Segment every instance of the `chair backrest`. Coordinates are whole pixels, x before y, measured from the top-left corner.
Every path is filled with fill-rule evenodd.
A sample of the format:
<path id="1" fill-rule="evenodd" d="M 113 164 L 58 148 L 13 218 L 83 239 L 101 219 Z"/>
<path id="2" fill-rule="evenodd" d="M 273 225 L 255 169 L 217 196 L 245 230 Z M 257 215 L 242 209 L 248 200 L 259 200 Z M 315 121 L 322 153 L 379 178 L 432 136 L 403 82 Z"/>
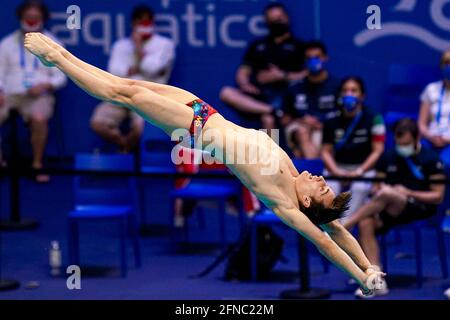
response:
<path id="1" fill-rule="evenodd" d="M 172 173 L 176 172 L 176 169 L 171 158 L 171 153 L 175 145 L 166 134 L 159 129 L 147 123 L 146 124 L 141 140 L 141 157 L 140 159 L 141 171 L 147 173 L 152 172 L 161 173 Z"/>
<path id="2" fill-rule="evenodd" d="M 236 190 L 240 190 L 242 186 L 239 180 L 235 177 L 233 178 L 228 170 L 225 166 L 221 165 L 213 165 L 209 166 L 204 164 L 200 166 L 199 174 L 223 175 L 226 177 L 212 177 L 214 176 L 209 177 L 199 178 L 195 177 L 191 178 L 191 183 L 187 186 L 192 185 L 200 185 L 205 186 L 206 189 L 209 186 L 226 186 L 231 188 L 236 188 Z"/>
<path id="3" fill-rule="evenodd" d="M 82 175 L 74 177 L 74 194 L 75 206 L 86 205 L 135 205 L 136 189 L 135 179 L 131 177 Z M 134 170 L 134 155 L 108 154 L 76 154 L 75 159 L 75 170 L 81 170 L 102 172 L 113 171 L 123 173 L 132 173 Z"/>
<path id="4" fill-rule="evenodd" d="M 80 153 L 75 156 L 75 170 L 102 171 L 111 171 L 130 172 L 134 172 L 134 156 L 130 154 L 100 154 Z"/>
<path id="5" fill-rule="evenodd" d="M 450 234 L 450 215 L 446 215 L 443 220 L 442 223 L 442 230 L 445 232 Z"/>
<path id="6" fill-rule="evenodd" d="M 422 90 L 428 84 L 433 81 L 435 81 L 441 77 L 441 74 L 438 66 L 423 65 L 403 64 L 391 64 L 389 67 L 388 85 L 392 88 L 401 90 L 407 88 L 417 89 Z"/>
<path id="7" fill-rule="evenodd" d="M 403 118 L 411 118 L 417 120 L 420 107 L 420 96 L 426 85 L 441 78 L 439 68 L 435 66 L 423 65 L 397 64 L 393 64 L 389 66 L 388 87 L 386 94 L 384 113 L 385 113 L 385 121 L 388 128 L 386 146 L 391 148 L 394 143 L 392 128 L 397 121 Z"/>
<path id="8" fill-rule="evenodd" d="M 385 113 L 390 112 L 399 112 L 408 113 L 417 117 L 420 105 L 420 95 L 426 85 L 440 78 L 440 72 L 438 67 L 423 65 L 391 64 L 389 68 L 388 85 L 386 96 Z"/>
<path id="9" fill-rule="evenodd" d="M 293 159 L 294 166 L 296 167 L 299 172 L 301 172 L 305 170 L 310 172 L 311 174 L 316 175 L 322 175 L 324 168 L 324 164 L 322 160 L 320 159 Z"/>

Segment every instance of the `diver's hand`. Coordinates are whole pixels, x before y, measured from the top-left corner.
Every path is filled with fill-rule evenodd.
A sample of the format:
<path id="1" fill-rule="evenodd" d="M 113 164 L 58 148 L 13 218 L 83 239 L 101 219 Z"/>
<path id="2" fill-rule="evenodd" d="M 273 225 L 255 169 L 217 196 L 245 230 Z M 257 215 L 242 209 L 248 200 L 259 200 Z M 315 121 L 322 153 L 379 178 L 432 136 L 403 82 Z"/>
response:
<path id="1" fill-rule="evenodd" d="M 376 290 L 380 290 L 383 289 L 386 283 L 384 279 L 386 275 L 387 274 L 383 272 L 378 270 L 375 270 L 369 267 L 366 271 L 367 276 L 361 289 L 364 295 L 369 295 L 373 294 Z"/>

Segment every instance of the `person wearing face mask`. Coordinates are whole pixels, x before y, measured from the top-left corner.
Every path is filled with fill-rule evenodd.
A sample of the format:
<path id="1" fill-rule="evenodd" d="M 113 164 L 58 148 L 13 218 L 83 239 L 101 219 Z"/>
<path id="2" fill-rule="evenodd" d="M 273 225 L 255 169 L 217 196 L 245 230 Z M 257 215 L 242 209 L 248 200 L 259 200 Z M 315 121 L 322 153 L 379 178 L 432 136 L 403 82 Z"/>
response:
<path id="1" fill-rule="evenodd" d="M 444 162 L 447 172 L 450 172 L 450 50 L 446 50 L 441 57 L 441 67 L 443 79 L 439 81 L 431 83 L 425 88 L 421 96 L 421 105 L 418 122 L 421 135 L 423 138 L 423 143 L 431 147 L 440 154 L 441 158 Z"/>
<path id="2" fill-rule="evenodd" d="M 24 35 L 29 32 L 41 32 L 54 39 L 53 35 L 43 28 L 49 17 L 49 13 L 46 6 L 42 2 L 35 0 L 27 0 L 17 7 L 17 16 L 20 24 L 20 28 L 2 39 L 0 43 L 0 126 L 7 120 L 12 109 L 16 109 L 30 128 L 31 134 L 32 156 L 32 166 L 36 182 L 49 182 L 49 176 L 42 173 L 44 155 L 48 134 L 48 123 L 53 114 L 54 102 L 54 92 L 66 85 L 66 76 L 58 70 L 49 69 L 42 65 L 39 60 L 24 49 L 23 43 Z M 3 166 L 7 166 L 6 159 L 2 159 L 0 151 L 0 161 Z"/>
<path id="3" fill-rule="evenodd" d="M 376 165 L 377 177 L 384 179 L 384 183 L 375 183 L 372 192 L 372 198 L 358 209 L 343 225 L 348 229 L 358 224 L 359 230 L 359 241 L 370 262 L 376 265 L 380 266 L 379 248 L 376 236 L 380 234 L 384 234 L 396 225 L 406 224 L 414 221 L 428 218 L 436 214 L 438 206 L 443 200 L 445 191 L 445 184 L 432 184 L 433 179 L 446 179 L 444 165 L 438 154 L 428 147 L 421 145 L 419 137 L 419 130 L 416 122 L 411 119 L 402 119 L 394 125 L 395 146 L 385 152 Z M 387 285 L 384 290 L 378 290 L 375 295 L 388 294 Z M 358 290 L 355 295 L 362 297 L 362 293 Z"/>
<path id="4" fill-rule="evenodd" d="M 374 166 L 384 151 L 385 127 L 382 116 L 364 105 L 365 87 L 363 80 L 358 77 L 349 77 L 342 80 L 339 90 L 339 96 L 337 100 L 340 110 L 335 118 L 325 121 L 323 128 L 323 144 L 321 153 L 326 169 L 326 175 L 355 178 L 362 177 L 375 177 Z M 342 223 L 351 216 L 355 210 L 363 204 L 370 192 L 371 184 L 363 181 L 331 181 L 330 186 L 336 193 L 349 188 L 353 194 L 349 212 L 342 220 Z"/>
<path id="5" fill-rule="evenodd" d="M 280 114 L 283 98 L 289 86 L 293 82 L 303 78 L 305 74 L 303 62 L 304 53 L 303 42 L 295 38 L 292 33 L 287 9 L 280 3 L 268 4 L 264 11 L 264 16 L 268 31 L 268 35 L 251 43 L 246 52 L 242 63 L 237 70 L 236 77 L 237 88 L 227 86 L 222 89 L 220 95 L 222 101 L 238 110 L 243 119 L 249 122 L 248 126 L 257 127 L 261 125 L 266 129 L 274 129 L 277 125 L 276 121 Z"/>
<path id="6" fill-rule="evenodd" d="M 134 8 L 131 15 L 132 29 L 131 37 L 118 40 L 113 44 L 108 66 L 108 71 L 117 76 L 140 80 L 145 80 L 165 84 L 169 81 L 175 58 L 175 45 L 172 40 L 155 33 L 155 18 L 153 10 L 149 6 L 141 5 Z M 118 146 L 119 151 L 126 153 L 134 150 L 138 143 L 144 128 L 144 120 L 136 114 L 127 109 L 121 108 L 107 102 L 102 102 L 94 110 L 90 121 L 92 130 L 105 140 Z"/>
<path id="7" fill-rule="evenodd" d="M 305 65 L 307 69 L 307 77 L 291 86 L 283 101 L 283 115 L 281 123 L 285 126 L 285 134 L 288 145 L 296 157 L 300 158 L 311 159 L 318 158 L 320 152 L 322 127 L 325 120 L 334 116 L 337 110 L 335 100 L 335 94 L 338 89 L 339 83 L 338 79 L 329 74 L 326 67 L 328 60 L 327 48 L 323 42 L 317 41 L 310 41 L 305 46 Z"/>

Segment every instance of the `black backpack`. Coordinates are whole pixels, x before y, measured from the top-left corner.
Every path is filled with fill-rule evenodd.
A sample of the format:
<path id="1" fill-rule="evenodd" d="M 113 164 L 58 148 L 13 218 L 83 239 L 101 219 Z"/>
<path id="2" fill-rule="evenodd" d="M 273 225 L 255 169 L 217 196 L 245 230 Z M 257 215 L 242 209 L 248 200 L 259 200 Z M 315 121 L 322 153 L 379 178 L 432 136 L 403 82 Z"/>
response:
<path id="1" fill-rule="evenodd" d="M 257 229 L 257 240 L 258 244 L 257 261 L 257 279 L 267 279 L 271 271 L 277 262 L 281 257 L 282 250 L 284 245 L 284 240 L 269 227 L 265 226 L 259 226 Z M 251 276 L 250 251 L 250 233 L 247 233 L 239 246 L 237 246 L 229 256 L 225 270 L 225 280 L 250 280 Z"/>

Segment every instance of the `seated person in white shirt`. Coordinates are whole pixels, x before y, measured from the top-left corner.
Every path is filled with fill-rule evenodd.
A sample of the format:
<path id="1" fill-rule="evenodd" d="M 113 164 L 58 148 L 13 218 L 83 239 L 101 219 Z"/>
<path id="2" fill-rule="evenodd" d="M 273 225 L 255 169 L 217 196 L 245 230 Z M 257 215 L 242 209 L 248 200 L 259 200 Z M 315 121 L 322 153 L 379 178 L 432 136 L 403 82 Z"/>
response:
<path id="1" fill-rule="evenodd" d="M 132 34 L 130 38 L 121 39 L 114 43 L 108 65 L 108 71 L 117 76 L 166 84 L 169 79 L 175 56 L 175 46 L 172 40 L 154 32 L 154 11 L 143 4 L 134 8 L 131 16 L 132 24 Z M 91 128 L 104 139 L 117 145 L 121 152 L 130 152 L 138 143 L 144 127 L 144 119 L 125 108 L 120 108 L 108 102 L 102 102 L 95 108 L 91 120 Z M 122 132 L 121 127 L 125 120 L 130 120 L 128 133 Z"/>
<path id="2" fill-rule="evenodd" d="M 32 158 L 32 167 L 35 173 L 36 182 L 45 182 L 49 181 L 49 176 L 41 173 L 43 166 L 43 160 L 48 134 L 48 123 L 53 114 L 54 104 L 54 91 L 64 86 L 66 82 L 66 77 L 60 70 L 45 68 L 37 58 L 24 49 L 23 42 L 25 33 L 39 31 L 54 39 L 56 38 L 43 28 L 49 16 L 48 10 L 42 2 L 35 0 L 27 0 L 20 5 L 17 10 L 17 14 L 21 28 L 8 35 L 0 41 L 0 126 L 7 120 L 12 109 L 17 110 L 31 129 Z M 6 166 L 6 161 L 2 158 L 0 152 L 0 160 L 3 166 Z"/>
<path id="3" fill-rule="evenodd" d="M 421 136 L 424 138 L 422 142 L 425 146 L 433 148 L 439 154 L 445 165 L 447 172 L 450 172 L 450 49 L 442 53 L 440 64 L 443 78 L 439 81 L 428 84 L 421 96 L 421 105 L 418 122 Z"/>

